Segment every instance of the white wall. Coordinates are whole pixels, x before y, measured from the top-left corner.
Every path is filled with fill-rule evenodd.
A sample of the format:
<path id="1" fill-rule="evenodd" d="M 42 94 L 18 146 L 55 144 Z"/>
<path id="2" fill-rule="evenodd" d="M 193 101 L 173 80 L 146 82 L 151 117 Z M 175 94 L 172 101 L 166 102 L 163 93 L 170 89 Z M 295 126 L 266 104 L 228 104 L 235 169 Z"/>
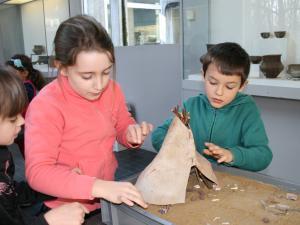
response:
<path id="1" fill-rule="evenodd" d="M 45 18 L 46 37 L 47 41 L 47 47 L 48 55 L 52 55 L 54 54 L 53 47 L 53 41 L 58 27 L 60 23 L 69 18 L 69 1 L 67 0 L 44 0 Z"/>
<path id="2" fill-rule="evenodd" d="M 282 54 L 282 60 L 285 65 L 292 63 L 300 63 L 300 7 L 300 1 L 288 0 L 218 0 L 210 0 L 210 43 L 217 43 L 227 41 L 232 41 L 240 43 L 249 53 L 251 55 L 277 54 Z M 262 39 L 260 35 L 261 32 L 266 32 L 283 31 L 287 31 L 286 38 L 280 39 L 274 37 L 267 39 Z"/>
<path id="3" fill-rule="evenodd" d="M 45 31 L 44 20 L 43 8 L 43 4 L 41 0 L 37 0 L 39 1 L 35 1 L 22 5 L 21 8 L 22 25 L 23 31 L 23 38 L 24 42 L 25 54 L 29 56 L 33 53 L 32 50 L 35 44 L 36 45 L 42 45 L 46 47 Z"/>

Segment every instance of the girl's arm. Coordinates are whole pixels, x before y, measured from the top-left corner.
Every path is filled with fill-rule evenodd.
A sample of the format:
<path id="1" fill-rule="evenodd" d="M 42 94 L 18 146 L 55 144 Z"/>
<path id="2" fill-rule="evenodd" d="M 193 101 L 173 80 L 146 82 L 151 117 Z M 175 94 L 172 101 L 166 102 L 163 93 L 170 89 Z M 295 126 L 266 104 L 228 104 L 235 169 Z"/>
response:
<path id="1" fill-rule="evenodd" d="M 125 99 L 124 94 L 123 94 L 121 89 L 118 84 L 115 84 L 115 93 L 116 99 L 114 104 L 117 110 L 113 110 L 115 113 L 114 117 L 116 117 L 116 122 L 117 140 L 118 142 L 127 147 L 133 148 L 137 148 L 141 146 L 143 143 L 148 134 L 152 131 L 152 124 L 146 123 L 148 122 L 143 122 L 140 124 L 136 124 L 135 120 L 133 118 L 128 111 L 125 101 Z"/>
<path id="2" fill-rule="evenodd" d="M 41 100 L 38 95 L 30 105 L 26 115 L 25 130 L 25 165 L 27 181 L 33 189 L 49 195 L 63 198 L 78 199 L 93 199 L 91 192 L 95 178 L 90 176 L 77 174 L 72 171 L 73 168 L 69 168 L 69 166 L 56 163 L 59 156 L 59 147 L 63 133 L 64 123 L 64 119 L 58 106 L 52 103 L 51 99 L 45 97 Z"/>

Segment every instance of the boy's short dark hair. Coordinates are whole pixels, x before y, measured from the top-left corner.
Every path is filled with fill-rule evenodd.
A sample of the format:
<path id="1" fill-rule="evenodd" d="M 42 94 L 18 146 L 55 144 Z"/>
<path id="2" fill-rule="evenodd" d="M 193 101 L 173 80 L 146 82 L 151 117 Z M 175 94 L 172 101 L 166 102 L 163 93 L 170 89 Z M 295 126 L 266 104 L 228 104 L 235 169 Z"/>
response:
<path id="1" fill-rule="evenodd" d="M 0 116 L 2 119 L 16 116 L 20 113 L 22 113 L 25 108 L 27 104 L 27 97 L 24 86 L 20 78 L 7 68 L 0 66 Z"/>
<path id="2" fill-rule="evenodd" d="M 200 58 L 200 62 L 203 64 L 202 67 L 204 75 L 205 76 L 208 67 L 211 63 L 215 64 L 219 72 L 226 75 L 239 75 L 241 78 L 241 85 L 243 85 L 247 79 L 249 74 L 250 66 L 250 59 L 248 54 L 239 44 L 230 42 L 220 43 L 215 45 L 209 49 L 207 53 Z"/>

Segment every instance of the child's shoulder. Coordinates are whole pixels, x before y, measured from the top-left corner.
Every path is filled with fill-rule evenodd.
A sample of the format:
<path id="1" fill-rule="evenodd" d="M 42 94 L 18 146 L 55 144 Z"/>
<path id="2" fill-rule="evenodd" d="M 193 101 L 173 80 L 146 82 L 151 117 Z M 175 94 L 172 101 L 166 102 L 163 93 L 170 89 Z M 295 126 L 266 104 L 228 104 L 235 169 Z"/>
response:
<path id="1" fill-rule="evenodd" d="M 34 105 L 42 105 L 47 104 L 45 105 L 54 104 L 62 104 L 63 102 L 63 97 L 64 95 L 61 87 L 60 86 L 59 81 L 56 79 L 42 88 L 33 100 L 31 101 L 30 106 L 31 108 L 33 104 Z"/>
<path id="2" fill-rule="evenodd" d="M 257 106 L 256 105 L 254 98 L 250 95 L 243 93 L 238 93 L 236 97 L 232 102 L 232 105 L 253 105 Z"/>
<path id="3" fill-rule="evenodd" d="M 199 95 L 191 97 L 190 97 L 186 100 L 184 102 L 185 105 L 203 104 L 203 103 L 205 104 L 209 103 L 209 102 L 205 94 L 199 94 Z"/>
<path id="4" fill-rule="evenodd" d="M 41 89 L 38 95 L 39 96 L 43 96 L 43 98 L 48 96 L 49 97 L 53 96 L 57 97 L 57 95 L 61 95 L 62 93 L 62 89 L 61 87 L 58 79 L 56 79 L 54 80 Z"/>
<path id="5" fill-rule="evenodd" d="M 254 98 L 250 95 L 248 95 L 243 93 L 239 93 L 236 97 L 236 99 L 230 104 L 234 107 L 230 107 L 234 110 L 239 111 L 239 112 L 248 116 L 251 115 L 256 116 L 260 114 L 260 112 L 259 108 L 256 103 Z M 236 106 L 238 107 L 235 107 Z"/>

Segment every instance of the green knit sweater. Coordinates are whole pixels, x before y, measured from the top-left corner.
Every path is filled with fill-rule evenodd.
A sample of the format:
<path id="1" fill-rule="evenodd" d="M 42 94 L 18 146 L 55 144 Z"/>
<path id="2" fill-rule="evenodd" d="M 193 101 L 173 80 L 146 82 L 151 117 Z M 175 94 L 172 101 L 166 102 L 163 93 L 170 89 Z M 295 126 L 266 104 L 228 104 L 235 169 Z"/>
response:
<path id="1" fill-rule="evenodd" d="M 184 107 L 191 115 L 190 126 L 194 137 L 196 148 L 199 153 L 202 153 L 205 148 L 204 143 L 207 142 L 211 142 L 232 152 L 234 159 L 232 163 L 223 163 L 228 166 L 232 166 L 252 171 L 259 171 L 265 169 L 270 163 L 273 156 L 268 144 L 268 140 L 263 123 L 261 119 L 259 111 L 252 97 L 241 93 L 238 93 L 235 99 L 227 105 L 219 109 L 213 108 L 205 95 L 201 94 L 195 97 L 190 98 L 184 102 Z M 157 150 L 159 150 L 162 144 L 172 119 L 170 117 L 163 125 L 156 128 L 152 134 L 152 141 L 153 147 Z M 208 159 L 213 162 L 217 162 L 214 158 L 204 155 Z"/>

